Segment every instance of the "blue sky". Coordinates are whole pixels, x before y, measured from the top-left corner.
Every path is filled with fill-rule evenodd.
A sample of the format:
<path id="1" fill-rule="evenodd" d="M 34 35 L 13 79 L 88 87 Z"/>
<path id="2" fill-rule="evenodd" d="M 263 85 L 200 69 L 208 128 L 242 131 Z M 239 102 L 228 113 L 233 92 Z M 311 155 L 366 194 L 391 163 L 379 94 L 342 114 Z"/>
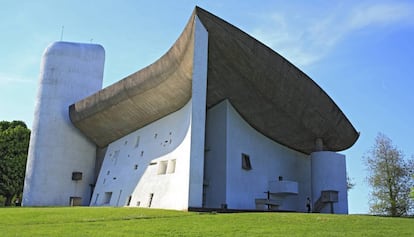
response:
<path id="1" fill-rule="evenodd" d="M 296 65 L 307 74 L 331 96 L 361 134 L 356 144 L 342 153 L 347 155 L 348 174 L 357 186 L 349 192 L 349 213 L 368 213 L 369 188 L 365 180 L 367 175 L 362 158 L 372 146 L 378 131 L 386 134 L 410 158 L 414 153 L 413 135 L 414 129 L 414 2 L 401 0 L 311 1 L 222 1 L 218 0 L 200 1 L 135 1 L 83 0 L 61 1 L 56 0 L 22 1 L 1 1 L 0 14 L 0 120 L 23 120 L 31 127 L 33 116 L 41 56 L 43 51 L 50 43 L 60 40 L 63 34 L 63 41 L 91 42 L 103 45 L 106 51 L 104 86 L 109 85 L 153 62 L 166 52 L 178 37 L 190 17 L 195 4 L 226 20 L 266 44 Z"/>

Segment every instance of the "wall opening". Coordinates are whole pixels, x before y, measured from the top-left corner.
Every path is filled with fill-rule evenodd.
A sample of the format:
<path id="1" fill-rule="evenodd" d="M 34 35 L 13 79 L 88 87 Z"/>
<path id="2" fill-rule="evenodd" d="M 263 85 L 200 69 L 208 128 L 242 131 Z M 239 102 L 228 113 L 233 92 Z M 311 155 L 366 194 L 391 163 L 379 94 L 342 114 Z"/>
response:
<path id="1" fill-rule="evenodd" d="M 116 206 L 119 206 L 119 203 L 122 192 L 122 189 L 121 189 L 118 196 L 116 204 Z"/>
<path id="2" fill-rule="evenodd" d="M 112 159 L 113 164 L 116 165 L 117 163 L 118 158 L 120 151 L 121 150 L 117 150 L 114 152 L 114 156 L 113 154 L 111 161 Z"/>
<path id="3" fill-rule="evenodd" d="M 150 193 L 149 197 L 148 206 L 149 207 L 151 207 L 154 195 L 154 193 Z"/>
<path id="4" fill-rule="evenodd" d="M 158 174 L 159 175 L 166 174 L 167 169 L 168 161 L 161 161 L 160 163 L 159 161 Z"/>
<path id="5" fill-rule="evenodd" d="M 97 193 L 95 199 L 94 204 L 96 205 L 98 201 L 99 195 L 99 193 Z"/>
<path id="6" fill-rule="evenodd" d="M 70 206 L 81 206 L 82 202 L 82 198 L 80 197 L 71 196 L 69 202 L 70 202 Z"/>
<path id="7" fill-rule="evenodd" d="M 80 172 L 74 171 L 76 172 L 72 172 L 72 180 L 74 181 L 78 181 L 82 180 L 82 172 Z"/>
<path id="8" fill-rule="evenodd" d="M 105 192 L 104 197 L 103 204 L 109 204 L 111 200 L 112 196 L 112 192 Z"/>
<path id="9" fill-rule="evenodd" d="M 242 153 L 241 157 L 242 161 L 242 169 L 247 170 L 251 170 L 252 168 L 249 155 Z"/>
<path id="10" fill-rule="evenodd" d="M 128 198 L 126 206 L 130 206 L 131 201 L 132 197 L 131 194 Z"/>
<path id="11" fill-rule="evenodd" d="M 139 147 L 140 140 L 140 136 L 137 136 L 136 139 L 134 148 L 135 146 L 135 148 Z"/>
<path id="12" fill-rule="evenodd" d="M 174 160 L 169 160 L 168 163 L 167 171 L 165 171 L 169 174 L 174 173 L 175 171 L 176 163 L 176 159 L 172 159 Z"/>

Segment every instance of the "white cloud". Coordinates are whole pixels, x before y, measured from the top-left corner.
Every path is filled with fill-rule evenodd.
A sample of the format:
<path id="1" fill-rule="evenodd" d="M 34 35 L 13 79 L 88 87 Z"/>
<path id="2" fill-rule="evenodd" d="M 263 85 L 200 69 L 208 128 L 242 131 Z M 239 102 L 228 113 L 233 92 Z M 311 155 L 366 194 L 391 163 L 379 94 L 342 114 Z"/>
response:
<path id="1" fill-rule="evenodd" d="M 267 22 L 251 32 L 258 39 L 284 56 L 295 64 L 301 66 L 311 65 L 326 56 L 337 44 L 350 35 L 359 30 L 375 29 L 377 27 L 384 27 L 391 26 L 398 23 L 407 24 L 414 23 L 414 5 L 407 3 L 381 3 L 367 4 L 363 2 L 357 5 L 349 6 L 338 5 L 334 8 L 324 12 L 314 12 L 314 15 L 310 15 L 307 9 L 295 9 L 299 11 L 294 14 L 287 12 L 276 12 L 272 14 L 263 22 Z"/>
<path id="2" fill-rule="evenodd" d="M 7 85 L 25 83 L 33 83 L 33 84 L 37 82 L 37 81 L 32 79 L 31 77 L 30 79 L 19 75 L 11 75 L 1 74 L 0 72 L 0 85 Z"/>
<path id="3" fill-rule="evenodd" d="M 349 18 L 348 25 L 351 29 L 359 29 L 370 26 L 381 25 L 387 25 L 402 21 L 408 22 L 413 20 L 412 17 L 414 13 L 414 6 L 407 4 L 395 4 L 385 4 L 371 5 L 359 8 L 360 7 L 354 8 Z"/>

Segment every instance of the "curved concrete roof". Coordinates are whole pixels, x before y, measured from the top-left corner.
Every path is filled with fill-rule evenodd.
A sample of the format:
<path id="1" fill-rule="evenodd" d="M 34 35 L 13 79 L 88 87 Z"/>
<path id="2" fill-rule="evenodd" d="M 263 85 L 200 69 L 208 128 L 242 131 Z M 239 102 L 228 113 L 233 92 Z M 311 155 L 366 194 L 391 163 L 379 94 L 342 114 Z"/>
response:
<path id="1" fill-rule="evenodd" d="M 232 25 L 200 8 L 196 7 L 188 23 L 180 37 L 167 53 L 154 63 L 114 84 L 70 106 L 70 117 L 74 125 L 99 146 L 104 147 L 111 142 L 171 113 L 176 111 L 186 104 L 191 97 L 191 91 L 194 43 L 194 18 L 197 16 L 208 31 L 207 109 L 227 98 L 244 119 L 254 128 L 272 140 L 298 151 L 308 154 L 315 150 L 315 141 L 319 138 L 323 140 L 324 150 L 337 151 L 347 149 L 355 143 L 359 134 L 336 104 L 314 81 L 288 61 L 268 47 Z"/>

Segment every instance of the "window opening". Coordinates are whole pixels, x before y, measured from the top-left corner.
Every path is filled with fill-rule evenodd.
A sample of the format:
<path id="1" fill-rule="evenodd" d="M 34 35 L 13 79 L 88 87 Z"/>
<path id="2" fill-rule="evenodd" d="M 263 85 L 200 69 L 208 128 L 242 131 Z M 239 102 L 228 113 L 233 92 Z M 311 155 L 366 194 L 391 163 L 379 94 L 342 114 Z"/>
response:
<path id="1" fill-rule="evenodd" d="M 97 193 L 95 199 L 94 204 L 96 205 L 99 197 L 99 193 Z"/>
<path id="2" fill-rule="evenodd" d="M 160 163 L 159 161 L 158 175 L 161 175 L 166 174 L 167 170 L 168 161 L 161 161 Z"/>
<path id="3" fill-rule="evenodd" d="M 70 206 L 81 206 L 82 202 L 82 198 L 81 197 L 71 196 L 69 202 L 70 202 Z"/>
<path id="4" fill-rule="evenodd" d="M 116 204 L 116 206 L 119 206 L 119 203 L 122 192 L 122 189 L 121 189 L 118 196 Z"/>
<path id="5" fill-rule="evenodd" d="M 112 192 L 105 192 L 104 198 L 104 202 L 102 203 L 106 204 L 109 204 L 111 200 L 112 194 Z"/>
<path id="6" fill-rule="evenodd" d="M 114 153 L 113 158 L 112 156 L 112 161 L 114 164 L 115 166 L 117 163 L 118 158 L 120 151 L 121 150 L 116 150 Z"/>
<path id="7" fill-rule="evenodd" d="M 175 171 L 176 163 L 176 159 L 172 159 L 174 160 L 170 160 L 168 163 L 168 165 L 166 173 L 171 174 L 169 173 L 174 173 Z"/>
<path id="8" fill-rule="evenodd" d="M 131 194 L 128 198 L 126 206 L 130 206 L 130 202 L 131 202 L 132 197 Z"/>
<path id="9" fill-rule="evenodd" d="M 140 136 L 137 136 L 136 139 L 135 144 L 135 148 L 139 147 L 140 140 Z"/>
<path id="10" fill-rule="evenodd" d="M 252 168 L 249 155 L 242 153 L 242 157 L 241 155 L 242 161 L 242 169 L 247 170 L 251 170 Z"/>
<path id="11" fill-rule="evenodd" d="M 77 172 L 72 172 L 72 180 L 74 181 L 78 181 L 82 180 L 82 172 L 79 172 L 75 171 Z"/>
<path id="12" fill-rule="evenodd" d="M 154 193 L 150 193 L 148 205 L 148 207 L 151 207 L 153 199 Z"/>

